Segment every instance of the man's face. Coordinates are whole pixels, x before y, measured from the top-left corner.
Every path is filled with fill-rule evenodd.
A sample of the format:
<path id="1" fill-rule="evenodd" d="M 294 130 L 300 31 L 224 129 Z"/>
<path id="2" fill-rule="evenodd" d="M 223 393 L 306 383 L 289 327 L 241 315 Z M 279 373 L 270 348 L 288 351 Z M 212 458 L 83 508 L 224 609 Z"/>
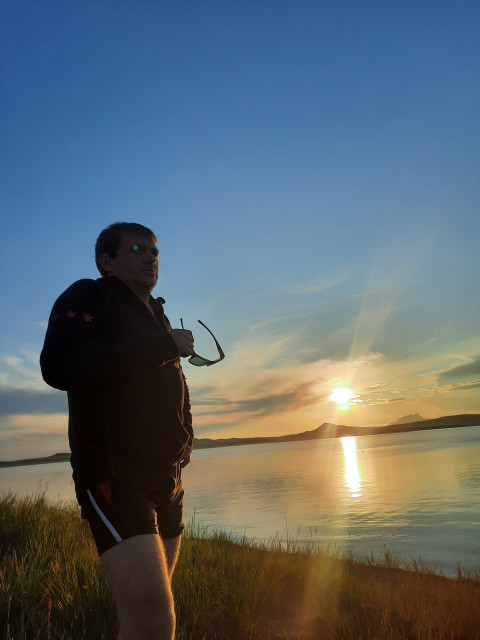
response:
<path id="1" fill-rule="evenodd" d="M 112 258 L 106 254 L 102 254 L 102 265 L 109 276 L 114 275 L 141 295 L 151 292 L 157 283 L 158 277 L 158 250 L 154 239 L 131 234 L 123 234 L 121 243 L 116 257 Z"/>

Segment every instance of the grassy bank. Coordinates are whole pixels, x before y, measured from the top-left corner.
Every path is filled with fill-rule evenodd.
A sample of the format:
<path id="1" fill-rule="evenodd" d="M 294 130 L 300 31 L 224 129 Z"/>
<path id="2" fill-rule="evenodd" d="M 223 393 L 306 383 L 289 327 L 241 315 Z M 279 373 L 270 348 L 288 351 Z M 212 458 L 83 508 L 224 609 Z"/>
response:
<path id="1" fill-rule="evenodd" d="M 436 575 L 417 563 L 408 570 L 398 568 L 390 554 L 386 553 L 383 566 L 367 561 L 360 563 L 315 551 L 307 552 L 292 545 L 286 553 L 275 542 L 261 547 L 244 542 L 239 544 L 220 534 L 207 535 L 198 531 L 190 531 L 185 537 L 174 583 L 178 624 L 177 640 L 259 639 L 312 640 L 368 639 L 403 640 L 480 640 L 480 580 L 475 575 L 449 579 Z M 87 528 L 74 506 L 51 505 L 41 495 L 22 500 L 10 495 L 0 499 L 0 639 L 17 640 L 109 640 L 115 637 L 115 614 Z"/>

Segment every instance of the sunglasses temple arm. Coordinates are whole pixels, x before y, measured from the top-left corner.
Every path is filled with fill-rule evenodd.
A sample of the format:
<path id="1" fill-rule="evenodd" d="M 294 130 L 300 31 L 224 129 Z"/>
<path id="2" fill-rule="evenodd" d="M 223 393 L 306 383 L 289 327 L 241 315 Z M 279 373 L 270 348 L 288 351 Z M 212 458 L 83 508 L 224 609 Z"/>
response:
<path id="1" fill-rule="evenodd" d="M 222 358 L 225 358 L 225 355 L 217 340 L 214 335 L 211 331 L 204 323 L 199 320 L 198 321 L 210 334 L 214 340 L 220 355 L 221 355 Z"/>

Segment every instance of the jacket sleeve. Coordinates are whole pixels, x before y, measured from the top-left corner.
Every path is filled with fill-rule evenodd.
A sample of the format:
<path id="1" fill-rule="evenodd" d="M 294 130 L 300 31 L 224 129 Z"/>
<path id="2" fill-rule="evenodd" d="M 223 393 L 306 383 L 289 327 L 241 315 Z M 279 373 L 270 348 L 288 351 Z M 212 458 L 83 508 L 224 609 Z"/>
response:
<path id="1" fill-rule="evenodd" d="M 57 300 L 53 307 L 40 359 L 41 370 L 44 380 L 52 387 L 63 390 L 69 390 L 85 384 L 112 383 L 128 379 L 137 375 L 145 375 L 145 368 L 159 366 L 178 358 L 178 349 L 169 333 L 160 329 L 157 334 L 139 336 L 128 340 L 110 340 L 103 329 L 105 312 L 103 296 L 95 280 L 80 280 L 67 289 Z"/>
<path id="2" fill-rule="evenodd" d="M 189 434 L 189 439 L 187 445 L 191 448 L 193 448 L 193 442 L 194 434 L 192 420 L 191 405 L 190 400 L 189 389 L 186 380 L 185 376 L 182 372 L 184 384 L 184 397 L 183 418 L 184 422 L 183 423 L 185 428 Z"/>

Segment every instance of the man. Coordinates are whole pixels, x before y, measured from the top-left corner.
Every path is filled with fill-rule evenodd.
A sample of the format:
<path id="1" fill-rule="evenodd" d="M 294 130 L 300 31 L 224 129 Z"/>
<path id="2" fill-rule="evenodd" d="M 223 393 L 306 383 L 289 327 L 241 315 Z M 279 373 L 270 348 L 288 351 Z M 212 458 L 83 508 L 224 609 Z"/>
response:
<path id="1" fill-rule="evenodd" d="M 115 223 L 100 233 L 96 243 L 96 264 L 103 278 L 80 280 L 67 289 L 54 304 L 40 360 L 43 377 L 50 386 L 69 392 L 69 437 L 74 483 L 83 518 L 88 520 L 117 609 L 120 627 L 119 640 L 173 640 L 175 631 L 175 618 L 171 581 L 180 548 L 183 500 L 181 469 L 189 462 L 193 443 L 193 433 L 188 390 L 179 359 L 193 354 L 193 336 L 189 330 L 172 329 L 163 309 L 164 300 L 150 295 L 158 280 L 158 251 L 154 234 L 150 229 L 135 223 Z"/>

